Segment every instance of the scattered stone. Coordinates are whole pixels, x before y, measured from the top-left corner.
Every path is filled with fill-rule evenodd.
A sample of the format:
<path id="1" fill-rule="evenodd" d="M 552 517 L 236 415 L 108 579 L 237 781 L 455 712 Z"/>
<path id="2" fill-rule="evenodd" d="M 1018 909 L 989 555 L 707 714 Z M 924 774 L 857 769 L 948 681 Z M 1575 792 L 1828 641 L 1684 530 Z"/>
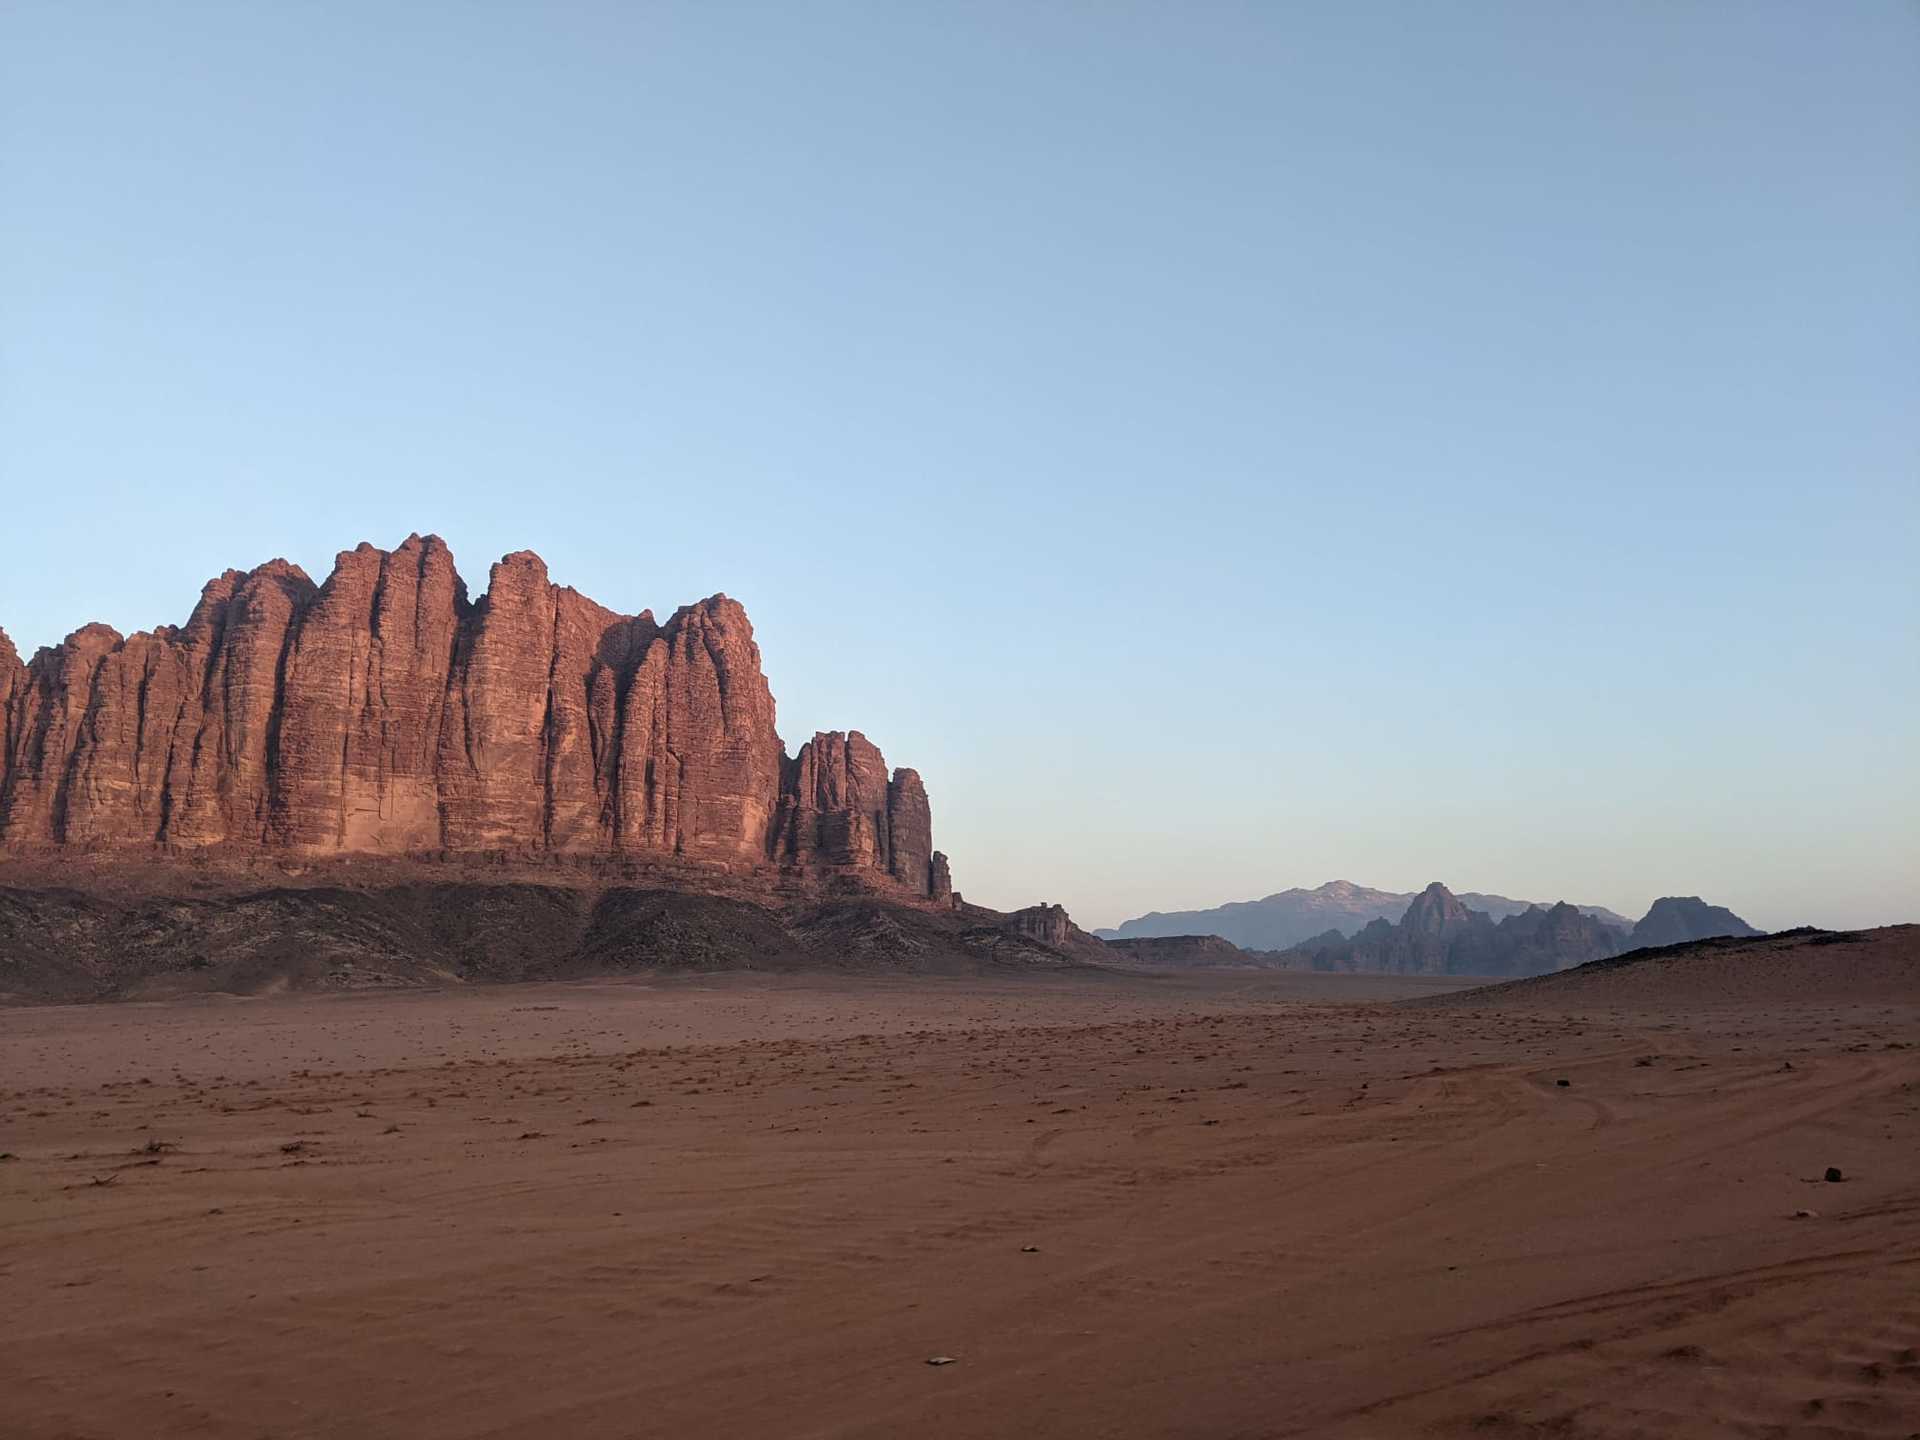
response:
<path id="1" fill-rule="evenodd" d="M 1818 1218 L 1819 1211 L 1807 1208 L 1802 1208 L 1794 1210 L 1792 1218 L 1799 1219 L 1805 1219 Z"/>
<path id="2" fill-rule="evenodd" d="M 1570 1080 L 1565 1078 L 1561 1078 L 1555 1081 L 1557 1087 L 1562 1088 L 1570 1088 Z"/>
<path id="3" fill-rule="evenodd" d="M 1846 1178 L 1840 1168 L 1830 1166 L 1825 1171 L 1823 1178 L 1826 1183 L 1841 1183 Z"/>
<path id="4" fill-rule="evenodd" d="M 1039 1253 L 1040 1247 L 1036 1245 L 1026 1245 L 1021 1247 L 1022 1253 Z"/>
<path id="5" fill-rule="evenodd" d="M 936 1355 L 927 1359 L 925 1363 L 930 1366 L 945 1366 L 956 1362 L 954 1357 L 942 1355 Z"/>

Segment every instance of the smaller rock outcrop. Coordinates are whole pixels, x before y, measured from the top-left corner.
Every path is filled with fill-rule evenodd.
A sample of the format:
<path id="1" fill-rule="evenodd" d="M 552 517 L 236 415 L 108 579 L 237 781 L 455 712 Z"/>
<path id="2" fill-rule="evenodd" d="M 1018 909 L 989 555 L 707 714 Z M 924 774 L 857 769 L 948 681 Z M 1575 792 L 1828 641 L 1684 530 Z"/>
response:
<path id="1" fill-rule="evenodd" d="M 1058 904 L 1044 903 L 1003 914 L 963 905 L 955 895 L 955 909 L 982 917 L 1003 934 L 1081 962 L 1098 965 L 1111 963 L 1114 957 L 1107 944 L 1075 925 L 1066 909 Z"/>
<path id="2" fill-rule="evenodd" d="M 1117 960 L 1150 969 L 1183 970 L 1210 968 L 1259 968 L 1266 958 L 1249 952 L 1220 937 L 1211 935 L 1189 935 L 1109 939 L 1105 943 Z"/>
<path id="3" fill-rule="evenodd" d="M 1003 928 L 1054 948 L 1064 948 L 1078 931 L 1064 907 L 1057 904 L 1043 903 L 1008 913 Z"/>

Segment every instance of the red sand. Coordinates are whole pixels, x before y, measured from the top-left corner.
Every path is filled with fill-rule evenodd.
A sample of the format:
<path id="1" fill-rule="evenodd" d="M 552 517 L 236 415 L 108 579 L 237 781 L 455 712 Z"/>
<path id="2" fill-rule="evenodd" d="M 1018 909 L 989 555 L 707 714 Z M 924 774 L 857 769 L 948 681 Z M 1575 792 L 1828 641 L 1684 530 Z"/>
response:
<path id="1" fill-rule="evenodd" d="M 1474 999 L 1430 1008 L 1379 1004 L 1435 983 L 1225 974 L 1172 980 L 683 981 L 0 1012 L 0 1251 L 8 1314 L 0 1350 L 0 1434 L 10 1437 L 1193 1436 L 1906 1436 L 1920 1424 L 1920 993 L 1702 1005 L 1675 979 L 1609 1015 Z"/>

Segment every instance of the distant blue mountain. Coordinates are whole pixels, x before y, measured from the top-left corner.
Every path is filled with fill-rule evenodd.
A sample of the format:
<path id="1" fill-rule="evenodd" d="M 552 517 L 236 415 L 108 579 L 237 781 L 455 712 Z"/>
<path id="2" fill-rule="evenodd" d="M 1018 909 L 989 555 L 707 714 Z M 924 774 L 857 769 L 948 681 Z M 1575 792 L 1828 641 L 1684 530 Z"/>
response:
<path id="1" fill-rule="evenodd" d="M 1230 903 L 1210 909 L 1175 912 L 1152 912 L 1095 934 L 1101 939 L 1158 937 L 1176 935 L 1216 935 L 1248 950 L 1280 950 L 1333 930 L 1350 937 L 1375 919 L 1398 923 L 1417 896 L 1415 892 L 1391 892 L 1336 880 L 1312 889 L 1293 888 L 1253 901 Z M 1460 902 L 1496 921 L 1527 912 L 1536 903 L 1473 891 L 1457 895 Z M 1634 922 L 1601 906 L 1577 906 L 1578 910 L 1626 933 L 1634 930 Z"/>

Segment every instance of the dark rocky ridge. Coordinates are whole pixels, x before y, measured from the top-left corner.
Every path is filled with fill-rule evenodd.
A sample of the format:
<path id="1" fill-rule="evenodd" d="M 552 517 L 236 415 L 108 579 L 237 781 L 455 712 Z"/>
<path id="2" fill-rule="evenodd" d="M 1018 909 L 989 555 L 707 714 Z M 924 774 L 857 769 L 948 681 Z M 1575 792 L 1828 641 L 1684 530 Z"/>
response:
<path id="1" fill-rule="evenodd" d="M 488 880 L 402 863 L 393 884 L 367 884 L 341 866 L 260 886 L 218 885 L 203 890 L 0 885 L 0 1004 L 62 1003 L 163 997 L 182 994 L 409 988 L 657 972 L 829 970 L 892 974 L 954 974 L 1085 965 L 1100 955 L 1034 940 L 1014 919 L 968 906 L 942 909 L 876 894 L 782 899 L 757 893 L 637 884 L 554 883 L 512 878 Z"/>
<path id="2" fill-rule="evenodd" d="M 609 859 L 863 888 L 946 907 L 953 899 L 946 859 L 934 852 L 927 791 L 914 770 L 893 769 L 859 731 L 820 733 L 787 757 L 750 623 L 737 602 L 718 594 L 657 623 L 650 612 L 623 616 L 549 580 L 543 562 L 524 551 L 494 565 L 486 595 L 471 601 L 443 541 L 414 535 L 390 553 L 366 544 L 342 553 L 322 586 L 283 560 L 210 581 L 186 624 L 127 636 L 90 624 L 24 663 L 0 634 L 0 860 L 56 854 L 164 855 L 223 866 L 361 856 L 526 857 Z"/>

